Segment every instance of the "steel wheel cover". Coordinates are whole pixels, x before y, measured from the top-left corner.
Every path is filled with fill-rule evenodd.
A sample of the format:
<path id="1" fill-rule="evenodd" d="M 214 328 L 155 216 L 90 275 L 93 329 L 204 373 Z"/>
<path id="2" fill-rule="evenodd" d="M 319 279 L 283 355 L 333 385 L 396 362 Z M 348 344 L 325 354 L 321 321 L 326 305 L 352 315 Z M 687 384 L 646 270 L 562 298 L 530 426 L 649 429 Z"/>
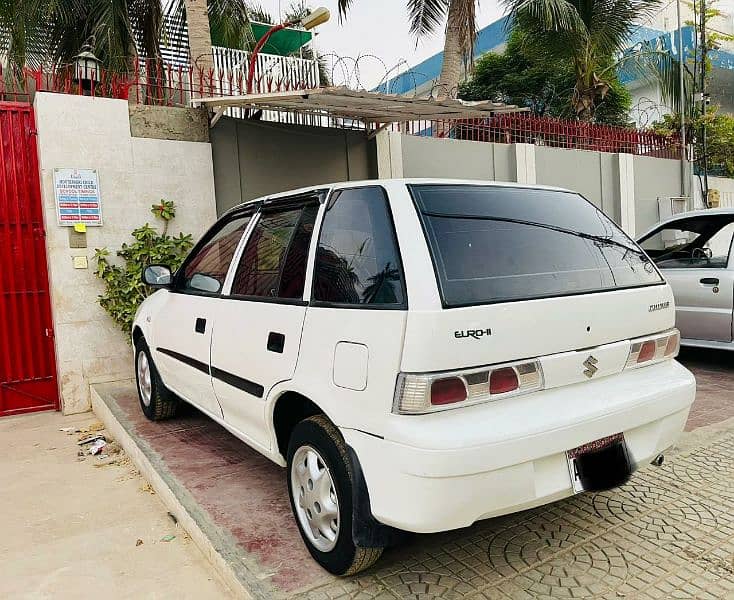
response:
<path id="1" fill-rule="evenodd" d="M 290 474 L 293 502 L 298 519 L 307 538 L 314 547 L 323 552 L 330 552 L 335 546 L 338 538 L 340 525 L 340 515 L 338 499 L 332 476 L 321 455 L 313 447 L 305 445 L 299 448 L 293 457 Z"/>
<path id="2" fill-rule="evenodd" d="M 141 400 L 146 407 L 150 406 L 152 395 L 152 384 L 150 364 L 146 352 L 142 350 L 138 354 L 136 363 L 137 367 L 138 385 Z"/>

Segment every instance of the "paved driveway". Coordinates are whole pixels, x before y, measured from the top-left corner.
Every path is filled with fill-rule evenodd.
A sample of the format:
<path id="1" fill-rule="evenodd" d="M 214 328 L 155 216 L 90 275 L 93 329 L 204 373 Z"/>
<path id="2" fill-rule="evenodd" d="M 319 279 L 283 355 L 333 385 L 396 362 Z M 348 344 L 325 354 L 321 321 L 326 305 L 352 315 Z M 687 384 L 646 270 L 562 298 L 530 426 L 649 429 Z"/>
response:
<path id="1" fill-rule="evenodd" d="M 699 393 L 681 449 L 669 455 L 663 467 L 642 469 L 624 488 L 599 494 L 582 494 L 554 504 L 513 515 L 480 522 L 469 528 L 441 534 L 413 536 L 405 545 L 388 550 L 377 566 L 363 575 L 346 580 L 331 577 L 313 563 L 301 542 L 290 512 L 283 470 L 265 459 L 193 409 L 175 420 L 154 424 L 143 419 L 132 387 L 97 387 L 101 399 L 196 520 L 255 598 L 364 598 L 581 598 L 734 598 L 734 421 L 716 426 L 734 413 L 734 356 L 686 351 L 681 358 L 699 377 Z"/>
<path id="2" fill-rule="evenodd" d="M 686 430 L 690 431 L 699 427 L 723 421 L 734 416 L 734 352 L 682 348 L 679 360 L 695 374 L 697 382 L 697 397 L 687 424 Z"/>

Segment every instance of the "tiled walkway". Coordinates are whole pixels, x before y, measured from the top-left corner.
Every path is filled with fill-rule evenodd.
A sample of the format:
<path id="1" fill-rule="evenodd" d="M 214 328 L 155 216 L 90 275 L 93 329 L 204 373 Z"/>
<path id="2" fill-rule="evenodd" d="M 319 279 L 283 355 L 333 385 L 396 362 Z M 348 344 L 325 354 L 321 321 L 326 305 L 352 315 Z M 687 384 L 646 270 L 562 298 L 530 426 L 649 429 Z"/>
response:
<path id="1" fill-rule="evenodd" d="M 530 598 L 547 597 L 734 598 L 734 430 L 707 437 L 705 445 L 671 456 L 662 468 L 645 468 L 620 490 L 599 494 L 583 494 L 545 507 L 479 523 L 467 529 L 442 534 L 413 536 L 404 546 L 388 550 L 375 568 L 361 576 L 347 580 L 333 578 L 314 564 L 302 544 L 290 512 L 283 469 L 278 468 L 193 409 L 169 422 L 151 423 L 143 418 L 133 388 L 99 388 L 108 406 L 189 511 L 210 535 L 255 597 L 359 598 Z M 714 360 L 702 353 L 685 352 L 682 360 L 695 370 L 700 383 L 699 395 L 691 414 L 689 429 L 734 416 L 734 360 L 716 355 Z"/>

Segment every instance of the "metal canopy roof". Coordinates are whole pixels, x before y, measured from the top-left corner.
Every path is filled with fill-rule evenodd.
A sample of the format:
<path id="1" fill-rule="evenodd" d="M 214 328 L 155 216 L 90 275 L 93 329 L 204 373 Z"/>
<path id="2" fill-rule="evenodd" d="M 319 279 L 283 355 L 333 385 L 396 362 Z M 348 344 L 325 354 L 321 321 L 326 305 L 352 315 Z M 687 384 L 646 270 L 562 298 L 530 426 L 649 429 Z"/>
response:
<path id="1" fill-rule="evenodd" d="M 466 102 L 451 99 L 441 100 L 418 98 L 363 91 L 357 91 L 342 87 L 328 87 L 304 90 L 233 96 L 222 96 L 193 99 L 191 104 L 216 108 L 218 113 L 229 107 L 256 108 L 264 110 L 289 111 L 310 114 L 320 114 L 382 124 L 407 121 L 463 119 L 487 117 L 498 113 L 519 112 L 528 110 L 517 106 L 491 102 Z"/>

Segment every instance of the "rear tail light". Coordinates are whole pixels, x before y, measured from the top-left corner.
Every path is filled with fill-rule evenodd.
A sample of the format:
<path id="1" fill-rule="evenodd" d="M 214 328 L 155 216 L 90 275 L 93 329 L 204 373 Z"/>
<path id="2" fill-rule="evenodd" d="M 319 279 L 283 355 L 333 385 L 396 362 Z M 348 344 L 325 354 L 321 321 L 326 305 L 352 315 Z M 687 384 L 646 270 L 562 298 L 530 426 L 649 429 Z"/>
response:
<path id="1" fill-rule="evenodd" d="M 543 388 L 543 379 L 539 361 L 527 361 L 471 370 L 429 374 L 401 374 L 398 379 L 394 404 L 394 412 L 401 414 L 420 414 L 455 408 L 522 394 L 537 391 Z"/>
<path id="2" fill-rule="evenodd" d="M 656 352 L 656 342 L 652 340 L 648 340 L 642 344 L 639 352 L 637 358 L 637 363 L 647 362 L 655 358 Z"/>
<path id="3" fill-rule="evenodd" d="M 678 329 L 674 329 L 664 333 L 642 339 L 632 340 L 630 351 L 627 362 L 626 368 L 633 368 L 653 364 L 668 359 L 675 358 L 678 354 L 680 346 L 680 335 Z"/>
<path id="4" fill-rule="evenodd" d="M 441 379 L 434 380 L 431 385 L 431 405 L 436 406 L 451 404 L 467 400 L 467 389 L 463 379 L 459 377 L 450 377 Z"/>
<path id="5" fill-rule="evenodd" d="M 516 390 L 519 386 L 519 382 L 517 374 L 514 368 L 510 367 L 497 369 L 492 371 L 489 382 L 489 390 L 490 394 L 498 394 L 505 393 Z"/>

